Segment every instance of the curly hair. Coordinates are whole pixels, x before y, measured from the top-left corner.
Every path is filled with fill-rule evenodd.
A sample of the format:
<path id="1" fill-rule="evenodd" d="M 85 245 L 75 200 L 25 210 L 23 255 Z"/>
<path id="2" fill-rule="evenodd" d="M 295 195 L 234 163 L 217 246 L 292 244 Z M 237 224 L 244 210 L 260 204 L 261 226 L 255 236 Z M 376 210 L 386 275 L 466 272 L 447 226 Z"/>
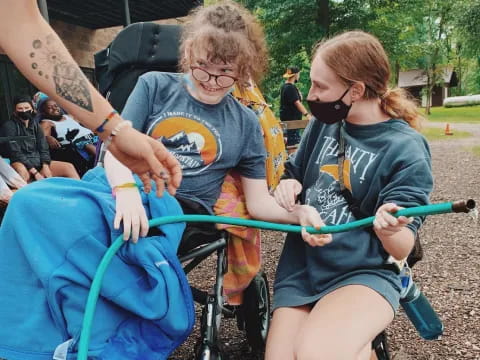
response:
<path id="1" fill-rule="evenodd" d="M 206 49 L 209 61 L 216 63 L 231 63 L 237 66 L 238 85 L 243 89 L 247 88 L 250 78 L 259 84 L 267 69 L 268 58 L 264 32 L 261 26 L 247 9 L 235 2 L 229 0 L 208 6 L 194 9 L 183 29 L 180 50 L 181 61 L 180 66 L 181 71 L 188 72 L 192 63 L 192 55 L 197 49 L 202 48 Z"/>

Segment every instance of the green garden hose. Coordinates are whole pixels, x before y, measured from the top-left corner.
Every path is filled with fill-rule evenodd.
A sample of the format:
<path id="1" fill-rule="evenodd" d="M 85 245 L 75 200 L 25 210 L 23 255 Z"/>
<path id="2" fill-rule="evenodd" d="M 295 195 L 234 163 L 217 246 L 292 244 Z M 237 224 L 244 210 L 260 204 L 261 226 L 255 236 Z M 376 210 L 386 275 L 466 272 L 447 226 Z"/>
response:
<path id="1" fill-rule="evenodd" d="M 87 360 L 89 341 L 91 330 L 92 322 L 98 297 L 105 272 L 112 259 L 124 242 L 122 234 L 112 244 L 103 257 L 96 271 L 88 296 L 83 320 L 78 349 L 78 360 Z M 150 220 L 149 227 L 156 227 L 165 224 L 183 222 L 199 222 L 237 225 L 255 228 L 285 232 L 292 232 L 301 233 L 302 226 L 281 224 L 267 222 L 261 221 L 227 217 L 206 215 L 181 215 L 177 216 L 167 216 Z M 470 199 L 466 201 L 448 202 L 403 209 L 398 211 L 393 215 L 397 217 L 402 216 L 410 217 L 415 216 L 422 216 L 456 212 L 463 212 L 467 213 L 475 209 L 475 201 Z M 327 225 L 322 227 L 318 230 L 312 227 L 305 227 L 308 232 L 314 234 L 323 233 L 321 234 L 345 232 L 356 229 L 371 226 L 376 217 L 373 216 L 345 224 L 331 226 Z"/>

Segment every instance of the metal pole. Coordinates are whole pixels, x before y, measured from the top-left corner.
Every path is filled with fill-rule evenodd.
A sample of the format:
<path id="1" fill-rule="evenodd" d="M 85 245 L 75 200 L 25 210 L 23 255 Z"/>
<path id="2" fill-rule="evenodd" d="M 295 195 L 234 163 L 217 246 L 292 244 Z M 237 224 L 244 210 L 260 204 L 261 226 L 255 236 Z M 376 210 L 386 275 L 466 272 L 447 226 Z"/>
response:
<path id="1" fill-rule="evenodd" d="M 123 0 L 123 7 L 124 23 L 124 27 L 125 27 L 131 24 L 131 20 L 129 6 L 129 0 Z"/>
<path id="2" fill-rule="evenodd" d="M 49 23 L 49 20 L 48 9 L 46 0 L 37 0 L 38 6 L 41 13 L 45 20 Z"/>

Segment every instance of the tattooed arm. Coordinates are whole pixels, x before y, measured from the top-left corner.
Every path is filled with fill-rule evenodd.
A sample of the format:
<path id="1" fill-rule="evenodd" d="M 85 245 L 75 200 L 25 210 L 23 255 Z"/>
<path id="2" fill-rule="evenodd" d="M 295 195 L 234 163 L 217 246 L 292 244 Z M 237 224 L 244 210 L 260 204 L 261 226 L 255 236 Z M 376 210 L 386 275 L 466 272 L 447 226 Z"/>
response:
<path id="1" fill-rule="evenodd" d="M 89 129 L 95 131 L 112 110 L 111 106 L 92 86 L 57 35 L 41 15 L 37 6 L 36 0 L 0 0 L 0 46 L 23 74 L 38 88 L 46 93 Z M 108 149 L 114 156 L 142 178 L 148 191 L 151 177 L 156 181 L 159 195 L 164 191 L 164 179 L 170 175 L 168 189 L 173 195 L 181 180 L 181 170 L 177 161 L 165 148 L 161 143 L 125 125 L 114 138 Z M 105 124 L 105 131 L 98 134 L 104 141 L 116 126 L 123 120 L 118 114 Z"/>

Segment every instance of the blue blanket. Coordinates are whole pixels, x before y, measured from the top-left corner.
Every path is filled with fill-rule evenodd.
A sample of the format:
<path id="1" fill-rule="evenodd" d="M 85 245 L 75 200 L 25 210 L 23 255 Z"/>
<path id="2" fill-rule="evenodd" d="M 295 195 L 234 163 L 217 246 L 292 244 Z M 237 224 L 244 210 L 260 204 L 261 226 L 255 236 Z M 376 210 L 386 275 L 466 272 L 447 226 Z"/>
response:
<path id="1" fill-rule="evenodd" d="M 51 360 L 56 347 L 63 343 L 68 350 L 67 359 L 75 359 L 87 295 L 97 266 L 107 249 L 120 233 L 112 227 L 116 207 L 102 168 L 96 168 L 87 173 L 82 181 L 57 178 L 44 180 L 28 185 L 13 196 L 0 230 L 0 357 L 12 360 Z M 167 224 L 160 227 L 163 235 L 139 240 L 138 244 L 126 243 L 117 253 L 106 272 L 92 327 L 89 355 L 98 359 L 140 359 L 144 360 L 165 359 L 190 334 L 194 321 L 194 309 L 188 282 L 177 258 L 176 252 L 185 224 Z M 141 194 L 150 217 L 181 214 L 181 209 L 176 200 L 167 194 L 158 199 L 153 192 L 149 195 Z"/>

